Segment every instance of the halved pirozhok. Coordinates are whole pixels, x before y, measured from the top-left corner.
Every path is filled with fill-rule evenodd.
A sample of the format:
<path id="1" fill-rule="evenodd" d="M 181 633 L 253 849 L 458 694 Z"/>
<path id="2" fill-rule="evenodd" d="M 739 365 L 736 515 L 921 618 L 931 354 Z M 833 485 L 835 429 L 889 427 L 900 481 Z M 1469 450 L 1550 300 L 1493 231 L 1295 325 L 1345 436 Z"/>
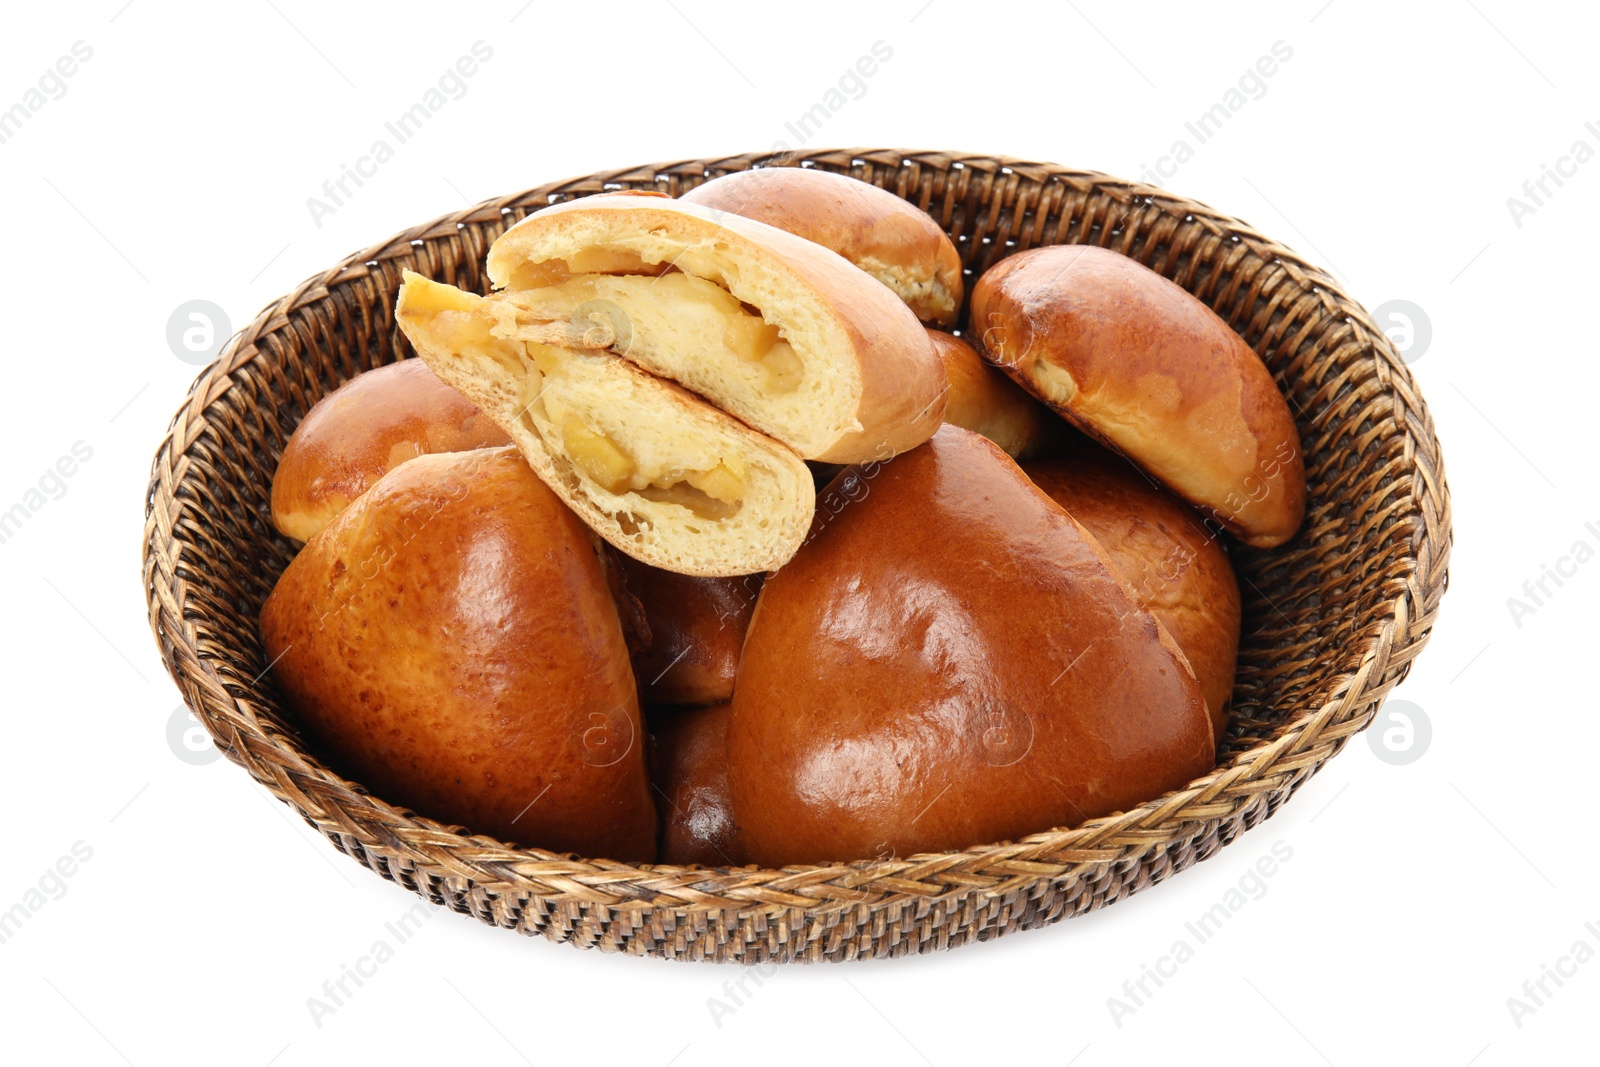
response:
<path id="1" fill-rule="evenodd" d="M 522 314 L 515 302 L 501 297 L 480 297 L 407 271 L 397 306 L 398 323 L 421 357 L 442 381 L 461 392 L 511 437 L 537 474 L 594 530 L 620 550 L 644 562 L 684 574 L 728 577 L 777 569 L 793 555 L 806 535 L 814 509 L 813 481 L 807 467 L 793 451 L 679 387 L 609 353 L 548 343 L 551 331 Z"/>
<path id="2" fill-rule="evenodd" d="M 497 300 L 514 306 L 523 322 L 551 327 L 543 336 L 574 348 L 606 348 L 655 374 L 672 379 L 750 425 L 791 447 L 804 459 L 843 464 L 886 459 L 926 441 L 942 422 L 947 384 L 944 367 L 915 314 L 886 287 L 835 252 L 784 230 L 722 211 L 647 193 L 619 193 L 581 198 L 546 208 L 521 221 L 495 241 L 486 262 Z"/>

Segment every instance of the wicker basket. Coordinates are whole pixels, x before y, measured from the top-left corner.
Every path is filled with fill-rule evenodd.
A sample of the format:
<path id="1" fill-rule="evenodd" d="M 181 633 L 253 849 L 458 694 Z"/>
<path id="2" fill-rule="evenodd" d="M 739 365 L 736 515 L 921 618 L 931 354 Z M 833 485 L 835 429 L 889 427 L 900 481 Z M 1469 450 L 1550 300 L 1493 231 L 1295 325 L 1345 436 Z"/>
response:
<path id="1" fill-rule="evenodd" d="M 632 865 L 508 847 L 390 806 L 324 766 L 306 748 L 267 674 L 256 622 L 258 609 L 294 550 L 268 523 L 270 478 L 287 437 L 311 405 L 351 376 L 410 354 L 391 314 L 402 268 L 483 292 L 488 245 L 513 222 L 551 202 L 625 187 L 679 194 L 713 176 L 779 160 L 760 154 L 637 167 L 542 186 L 425 223 L 350 257 L 267 307 L 196 381 L 154 457 L 142 556 L 150 622 L 166 666 L 221 750 L 355 861 L 435 902 L 501 927 L 604 950 L 717 961 L 845 960 L 940 949 L 1046 924 L 1112 903 L 1205 859 L 1271 814 L 1370 720 L 1425 643 L 1441 600 L 1451 539 L 1449 496 L 1430 414 L 1389 340 L 1327 274 L 1241 222 L 1155 188 L 1049 164 L 939 152 L 824 150 L 780 160 L 844 173 L 889 189 L 925 209 L 954 236 L 971 279 L 1006 254 L 1047 243 L 1095 243 L 1129 255 L 1195 293 L 1243 335 L 1270 367 L 1297 413 L 1310 489 L 1306 525 L 1293 543 L 1272 552 L 1236 552 L 1246 611 L 1233 719 L 1215 772 L 1131 811 L 1012 842 L 902 859 L 774 870 Z"/>

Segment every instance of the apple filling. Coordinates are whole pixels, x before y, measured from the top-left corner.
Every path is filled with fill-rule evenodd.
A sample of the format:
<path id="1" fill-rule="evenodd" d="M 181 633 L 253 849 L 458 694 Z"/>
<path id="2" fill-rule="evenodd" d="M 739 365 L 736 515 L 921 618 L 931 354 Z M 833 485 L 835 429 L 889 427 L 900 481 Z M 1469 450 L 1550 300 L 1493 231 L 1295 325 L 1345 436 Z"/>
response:
<path id="1" fill-rule="evenodd" d="M 779 329 L 714 281 L 677 271 L 656 274 L 630 273 L 567 273 L 571 264 L 551 261 L 525 266 L 517 281 L 545 278 L 542 284 L 513 288 L 486 298 L 514 305 L 518 325 L 535 329 L 526 336 L 566 347 L 612 350 L 620 355 L 644 359 L 670 348 L 727 364 L 767 394 L 784 395 L 795 393 L 804 375 L 803 363 Z M 589 250 L 584 255 L 626 258 L 631 252 Z"/>
<path id="2" fill-rule="evenodd" d="M 565 455 L 581 473 L 613 495 L 634 492 L 649 500 L 682 506 L 702 518 L 716 520 L 729 518 L 738 513 L 744 492 L 742 463 L 724 458 L 712 470 L 689 470 L 657 463 L 647 469 L 620 444 L 605 434 L 590 427 L 579 417 L 569 412 L 561 421 L 560 430 Z"/>
<path id="3" fill-rule="evenodd" d="M 522 365 L 523 421 L 547 440 L 558 435 L 561 449 L 554 454 L 565 457 L 576 471 L 611 495 L 634 493 L 649 500 L 683 507 L 702 519 L 719 520 L 735 516 L 741 508 L 745 491 L 743 462 L 733 454 L 720 455 L 714 465 L 693 467 L 675 457 L 642 455 L 638 449 L 631 449 L 594 424 L 597 412 L 580 412 L 561 383 L 581 374 L 583 364 L 540 341 L 524 341 Z M 544 419 L 533 419 L 532 412 L 537 406 Z M 539 428 L 542 420 L 549 429 Z"/>
<path id="4" fill-rule="evenodd" d="M 552 259 L 537 263 L 524 262 L 515 269 L 508 288 L 512 290 L 529 290 L 563 282 L 576 275 L 597 274 L 660 275 L 671 268 L 667 263 L 647 264 L 637 252 L 624 249 L 600 248 L 581 249 L 568 259 Z"/>

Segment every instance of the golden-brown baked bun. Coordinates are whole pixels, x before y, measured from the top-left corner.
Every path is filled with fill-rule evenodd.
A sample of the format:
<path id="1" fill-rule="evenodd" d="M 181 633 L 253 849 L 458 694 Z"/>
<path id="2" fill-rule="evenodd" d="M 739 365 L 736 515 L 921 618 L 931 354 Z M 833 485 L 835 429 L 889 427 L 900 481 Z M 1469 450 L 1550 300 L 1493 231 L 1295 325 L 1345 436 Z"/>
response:
<path id="1" fill-rule="evenodd" d="M 1212 718 L 1213 732 L 1220 739 L 1227 727 L 1239 642 L 1241 607 L 1239 588 L 1224 547 L 1188 505 L 1167 492 L 1129 462 L 1096 447 L 1087 445 L 1064 459 L 1023 463 L 1023 470 L 1035 484 L 1071 514 L 1104 548 L 1132 589 L 1139 602 L 1165 626 L 1194 669 Z"/>
<path id="2" fill-rule="evenodd" d="M 1170 636 L 1138 603 L 1102 548 L 992 443 L 966 430 L 946 425 L 926 445 L 885 463 L 848 470 L 822 495 L 812 533 L 799 554 L 763 586 L 737 674 L 727 741 L 731 796 L 748 855 L 762 865 L 840 861 L 966 847 L 1082 822 L 1177 789 L 1214 766 L 1212 727 L 1195 676 Z"/>
<path id="3" fill-rule="evenodd" d="M 1011 255 L 986 271 L 973 290 L 970 332 L 986 357 L 1088 434 L 1127 456 L 1253 546 L 1274 547 L 1292 538 L 1303 518 L 1306 491 L 1300 439 L 1286 400 L 1254 351 L 1211 309 L 1177 285 L 1124 255 L 1093 246 L 1048 246 Z"/>
<path id="4" fill-rule="evenodd" d="M 747 626 L 763 579 L 761 575 L 710 578 L 694 577 L 652 567 L 623 556 L 621 560 L 627 593 L 639 603 L 651 639 L 647 647 L 634 652 L 632 662 L 645 706 L 685 706 L 723 702 L 729 699 Z"/>
<path id="5" fill-rule="evenodd" d="M 867 182 L 818 169 L 795 167 L 770 167 L 737 172 L 711 180 L 682 195 L 681 200 L 763 222 L 828 247 L 883 283 L 904 301 L 922 321 L 945 328 L 956 323 L 963 296 L 962 263 L 948 234 L 925 212 L 900 197 Z"/>
<path id="6" fill-rule="evenodd" d="M 1062 420 L 984 359 L 964 340 L 942 331 L 930 330 L 929 335 L 944 364 L 950 385 L 944 422 L 976 432 L 992 441 L 1014 459 L 1026 459 L 1038 453 L 1045 445 L 1061 436 Z"/>
<path id="7" fill-rule="evenodd" d="M 465 451 L 511 443 L 505 433 L 458 392 L 443 384 L 421 360 L 407 360 L 358 374 L 314 405 L 296 428 L 284 448 L 272 484 L 272 522 L 282 534 L 305 542 L 386 472 L 420 454 Z"/>
<path id="8" fill-rule="evenodd" d="M 661 818 L 661 833 L 658 852 L 660 863 L 695 864 L 712 867 L 748 864 L 739 829 L 733 817 L 728 790 L 728 768 L 725 740 L 730 707 L 726 702 L 706 707 L 653 712 L 649 720 L 655 749 L 651 772 Z"/>
<path id="9" fill-rule="evenodd" d="M 277 686 L 333 766 L 390 802 L 507 842 L 622 861 L 653 860 L 656 826 L 645 762 L 645 739 L 623 634 L 591 532 L 536 478 L 513 447 L 417 457 L 384 476 L 306 544 L 281 577 L 260 613 L 265 653 Z"/>
<path id="10" fill-rule="evenodd" d="M 487 271 L 499 292 L 488 299 L 509 307 L 503 335 L 570 347 L 606 349 L 685 387 L 807 458 L 843 463 L 885 458 L 924 441 L 940 425 L 945 387 L 944 371 L 915 315 L 891 293 L 830 249 L 763 223 L 657 195 L 618 192 L 559 203 L 523 219 L 494 242 L 487 256 Z"/>
<path id="11" fill-rule="evenodd" d="M 815 501 L 812 479 L 803 461 L 789 449 L 679 387 L 607 352 L 559 347 L 524 338 L 515 305 L 466 293 L 406 272 L 396 312 L 405 335 L 439 378 L 466 396 L 511 437 L 533 469 L 583 521 L 623 553 L 663 569 L 704 576 L 742 575 L 777 568 L 793 554 L 806 532 Z"/>

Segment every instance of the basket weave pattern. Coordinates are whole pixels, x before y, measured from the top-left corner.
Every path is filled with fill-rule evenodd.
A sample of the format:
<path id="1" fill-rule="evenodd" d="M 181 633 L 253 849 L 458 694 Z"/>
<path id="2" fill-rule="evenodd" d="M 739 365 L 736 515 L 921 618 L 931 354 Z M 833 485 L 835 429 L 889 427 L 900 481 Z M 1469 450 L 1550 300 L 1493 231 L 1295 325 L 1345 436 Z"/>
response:
<path id="1" fill-rule="evenodd" d="M 411 354 L 392 317 L 403 268 L 483 293 L 487 247 L 511 224 L 551 202 L 625 187 L 679 194 L 712 177 L 772 161 L 763 154 L 645 166 L 554 183 L 448 215 L 351 256 L 267 307 L 196 381 L 153 459 L 142 561 L 150 621 L 166 667 L 221 749 L 351 858 L 430 900 L 498 926 L 603 949 L 687 959 L 752 962 L 898 956 L 1029 929 L 1110 904 L 1206 858 L 1269 816 L 1369 721 L 1423 646 L 1440 606 L 1451 540 L 1449 495 L 1431 418 L 1407 369 L 1382 332 L 1327 274 L 1243 223 L 1156 188 L 1044 163 L 954 153 L 856 149 L 815 151 L 786 159 L 871 181 L 923 207 L 955 238 L 971 280 L 1004 255 L 1047 243 L 1099 244 L 1135 258 L 1207 302 L 1255 348 L 1288 396 L 1303 438 L 1309 493 L 1306 523 L 1294 542 L 1273 552 L 1235 551 L 1245 610 L 1234 717 L 1214 772 L 1134 810 L 1018 841 L 900 859 L 774 870 L 631 865 L 508 847 L 390 806 L 326 767 L 305 747 L 266 672 L 256 613 L 294 550 L 269 524 L 269 484 L 284 442 L 311 405 L 353 375 Z"/>

